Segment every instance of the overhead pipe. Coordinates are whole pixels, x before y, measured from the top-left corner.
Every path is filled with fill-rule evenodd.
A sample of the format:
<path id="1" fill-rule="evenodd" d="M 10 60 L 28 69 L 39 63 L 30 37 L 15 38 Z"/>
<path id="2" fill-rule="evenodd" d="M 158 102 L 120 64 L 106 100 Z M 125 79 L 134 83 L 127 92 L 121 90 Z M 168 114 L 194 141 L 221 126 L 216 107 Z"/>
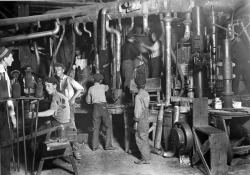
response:
<path id="1" fill-rule="evenodd" d="M 101 50 L 106 50 L 107 46 L 106 45 L 106 24 L 107 26 L 106 21 L 106 17 L 108 8 L 103 8 L 101 14 Z"/>
<path id="2" fill-rule="evenodd" d="M 58 51 L 62 42 L 63 38 L 65 34 L 65 25 L 62 25 L 63 30 L 57 46 L 57 48 L 56 48 L 54 53 L 50 64 L 50 68 L 49 77 L 51 77 L 53 70 L 53 65 L 55 61 Z"/>
<path id="3" fill-rule="evenodd" d="M 40 65 L 40 57 L 37 44 L 34 40 L 33 45 L 34 49 L 36 58 L 37 67 L 41 66 Z"/>
<path id="4" fill-rule="evenodd" d="M 76 50 L 76 36 L 74 31 L 74 27 L 72 23 L 72 55 L 70 64 L 69 68 L 67 72 L 67 75 L 69 75 L 73 66 L 73 65 L 75 61 L 75 57 L 76 53 L 75 54 Z"/>
<path id="5" fill-rule="evenodd" d="M 131 17 L 131 25 L 129 29 L 127 30 L 130 31 L 134 28 L 134 17 Z"/>
<path id="6" fill-rule="evenodd" d="M 118 20 L 119 30 L 122 31 L 122 23 L 121 18 L 118 18 Z"/>
<path id="7" fill-rule="evenodd" d="M 84 31 L 88 33 L 90 38 L 92 35 L 90 31 L 88 29 L 87 31 L 86 24 L 87 23 L 83 23 Z"/>
<path id="8" fill-rule="evenodd" d="M 148 19 L 148 15 L 143 15 L 143 32 L 146 34 L 148 34 L 149 30 Z"/>
<path id="9" fill-rule="evenodd" d="M 135 17 L 138 16 L 156 14 L 163 13 L 167 10 L 178 12 L 190 12 L 193 7 L 198 6 L 202 6 L 205 12 L 210 12 L 211 4 L 215 6 L 214 10 L 218 12 L 226 12 L 231 11 L 236 8 L 239 4 L 246 4 L 245 0 L 179 0 L 177 4 L 175 1 L 163 0 L 146 0 L 140 1 L 125 0 L 121 1 L 104 3 L 100 3 L 86 6 L 70 8 L 61 9 L 57 12 L 52 11 L 52 12 L 47 14 L 13 18 L 3 19 L 0 20 L 0 26 L 13 25 L 24 23 L 30 23 L 39 21 L 43 21 L 52 20 L 58 18 L 72 18 L 72 16 L 90 16 L 95 15 L 96 11 L 99 11 L 100 9 L 107 8 L 111 9 L 111 11 L 108 15 L 110 21 L 111 20 L 121 18 Z M 127 9 L 122 9 L 123 11 L 119 13 L 117 6 L 122 3 L 123 4 L 130 4 Z M 97 19 L 93 19 L 89 22 L 95 21 Z"/>
<path id="10" fill-rule="evenodd" d="M 96 67 L 96 72 L 99 73 L 100 71 L 99 59 L 98 54 L 98 27 L 97 20 L 93 22 L 94 32 L 94 46 L 95 60 L 96 65 L 95 69 Z"/>
<path id="11" fill-rule="evenodd" d="M 160 20 L 162 35 L 161 33 L 160 39 L 162 44 L 161 48 L 162 48 L 163 66 L 165 62 L 165 44 L 166 46 L 165 39 L 165 30 L 164 17 L 162 13 L 160 14 L 159 15 Z"/>
<path id="12" fill-rule="evenodd" d="M 120 89 L 121 84 L 120 83 L 120 75 L 121 59 L 121 34 L 118 30 L 111 28 L 110 28 L 109 24 L 109 20 L 107 20 L 106 23 L 106 30 L 110 33 L 111 33 L 115 34 L 116 38 L 116 51 L 115 55 L 116 63 L 116 70 L 117 74 L 116 81 L 116 89 Z"/>
<path id="13" fill-rule="evenodd" d="M 79 23 L 80 22 L 76 21 L 73 26 L 75 27 L 73 27 L 75 32 L 78 36 L 80 36 L 82 35 L 82 33 L 79 28 Z"/>
<path id="14" fill-rule="evenodd" d="M 56 23 L 55 21 L 55 26 L 54 30 L 47 31 L 34 33 L 21 35 L 8 37 L 2 38 L 0 38 L 0 44 L 2 44 L 10 42 L 26 40 L 31 39 L 43 37 L 55 35 L 59 32 L 60 28 L 59 24 L 59 20 L 57 19 Z"/>
<path id="15" fill-rule="evenodd" d="M 173 20 L 173 19 L 170 12 L 167 12 L 165 17 L 164 19 L 165 23 L 166 41 L 166 61 L 165 65 L 166 71 L 166 106 L 168 106 L 170 105 L 171 91 L 171 23 Z"/>

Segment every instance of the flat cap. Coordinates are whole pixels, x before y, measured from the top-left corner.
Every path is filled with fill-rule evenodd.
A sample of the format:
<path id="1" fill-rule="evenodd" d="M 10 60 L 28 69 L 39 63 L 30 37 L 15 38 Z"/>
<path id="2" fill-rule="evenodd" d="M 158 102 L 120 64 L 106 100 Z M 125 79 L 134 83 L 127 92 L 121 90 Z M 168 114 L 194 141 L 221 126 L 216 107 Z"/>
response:
<path id="1" fill-rule="evenodd" d="M 94 81 L 99 82 L 104 79 L 103 75 L 99 73 L 98 73 L 94 75 Z"/>
<path id="2" fill-rule="evenodd" d="M 135 84 L 138 86 L 145 85 L 146 83 L 146 76 L 143 74 L 138 74 L 135 79 Z"/>

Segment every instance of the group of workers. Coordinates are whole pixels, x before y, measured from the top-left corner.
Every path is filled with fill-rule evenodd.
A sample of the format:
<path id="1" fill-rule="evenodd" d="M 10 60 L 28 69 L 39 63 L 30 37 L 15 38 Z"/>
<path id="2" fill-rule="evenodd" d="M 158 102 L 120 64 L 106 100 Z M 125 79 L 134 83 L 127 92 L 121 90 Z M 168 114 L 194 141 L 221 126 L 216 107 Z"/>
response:
<path id="1" fill-rule="evenodd" d="M 137 145 L 141 153 L 141 159 L 135 162 L 137 164 L 148 164 L 150 161 L 150 148 L 148 140 L 148 120 L 149 94 L 144 90 L 146 83 L 146 79 L 148 76 L 148 61 L 139 50 L 139 48 L 134 44 L 135 38 L 134 33 L 128 33 L 127 40 L 122 47 L 122 71 L 124 78 L 124 87 L 125 91 L 129 89 L 130 81 L 134 79 L 139 91 L 135 98 L 135 104 L 134 117 L 135 123 L 134 128 L 136 132 L 135 136 Z M 38 112 L 37 117 L 53 117 L 50 121 L 40 127 L 39 130 L 61 125 L 71 122 L 74 129 L 76 130 L 75 119 L 75 100 L 81 93 L 86 92 L 86 87 L 84 87 L 72 77 L 65 74 L 64 75 L 65 67 L 62 63 L 54 63 L 55 76 L 49 77 L 45 77 L 43 80 L 45 88 L 48 94 L 52 96 L 50 106 L 47 110 Z M 94 151 L 99 148 L 99 135 L 101 122 L 106 127 L 106 137 L 105 150 L 115 150 L 111 142 L 112 122 L 107 109 L 107 102 L 105 94 L 108 90 L 110 86 L 102 84 L 104 77 L 102 74 L 98 73 L 93 76 L 94 80 L 94 85 L 88 89 L 86 97 L 86 103 L 94 105 L 93 114 L 93 129 L 92 150 Z M 14 107 L 12 100 L 1 100 L 0 105 L 0 138 L 1 142 L 8 142 L 10 138 L 6 112 L 6 103 L 8 106 L 8 113 L 12 123 L 10 129 L 16 128 L 16 123 Z M 152 68 L 151 77 L 155 78 L 160 77 L 161 71 L 161 53 L 160 42 L 155 32 L 152 32 L 151 36 L 154 43 L 151 47 L 141 42 L 139 47 L 143 47 L 151 51 L 150 60 Z M 7 67 L 11 66 L 14 59 L 13 60 L 12 48 L 1 46 L 0 51 L 0 68 L 1 80 L 5 80 L 7 82 L 8 96 L 11 97 L 11 81 L 7 72 Z M 6 175 L 10 174 L 10 166 L 11 156 L 10 146 L 1 147 L 1 173 Z M 73 153 L 74 157 L 79 160 L 83 158 L 82 157 L 79 151 L 80 145 L 77 141 L 72 143 Z M 31 111 L 29 114 L 29 118 L 35 117 Z M 31 66 L 27 67 L 31 69 Z"/>

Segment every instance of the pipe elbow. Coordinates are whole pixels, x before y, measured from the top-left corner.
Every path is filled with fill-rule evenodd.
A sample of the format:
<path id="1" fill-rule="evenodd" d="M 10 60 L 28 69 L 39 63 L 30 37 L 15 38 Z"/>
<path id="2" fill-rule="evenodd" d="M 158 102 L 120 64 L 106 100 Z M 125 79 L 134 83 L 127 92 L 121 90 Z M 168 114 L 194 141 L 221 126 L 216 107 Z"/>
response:
<path id="1" fill-rule="evenodd" d="M 58 19 L 55 23 L 55 29 L 52 31 L 52 35 L 56 35 L 60 30 L 60 27 Z"/>
<path id="2" fill-rule="evenodd" d="M 74 23 L 74 30 L 77 35 L 80 36 L 82 35 L 82 33 L 79 28 L 79 22 L 78 21 Z"/>
<path id="3" fill-rule="evenodd" d="M 84 31 L 88 33 L 90 38 L 92 35 L 90 31 L 86 29 L 86 23 L 83 24 L 84 28 Z"/>
<path id="4" fill-rule="evenodd" d="M 127 30 L 130 31 L 134 28 L 134 17 L 131 17 L 131 25 L 129 29 Z"/>

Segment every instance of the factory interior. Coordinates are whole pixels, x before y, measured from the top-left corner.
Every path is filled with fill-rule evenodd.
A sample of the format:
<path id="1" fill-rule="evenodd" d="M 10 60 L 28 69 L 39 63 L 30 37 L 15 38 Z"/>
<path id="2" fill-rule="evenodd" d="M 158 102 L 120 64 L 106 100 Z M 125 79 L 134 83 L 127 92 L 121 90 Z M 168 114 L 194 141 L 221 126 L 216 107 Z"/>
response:
<path id="1" fill-rule="evenodd" d="M 63 174 L 88 175 L 161 175 L 165 174 L 176 175 L 245 175 L 250 174 L 250 26 L 250 0 L 52 0 L 46 1 L 0 1 L 0 8 L 0 160 L 0 175 L 59 175 Z"/>

